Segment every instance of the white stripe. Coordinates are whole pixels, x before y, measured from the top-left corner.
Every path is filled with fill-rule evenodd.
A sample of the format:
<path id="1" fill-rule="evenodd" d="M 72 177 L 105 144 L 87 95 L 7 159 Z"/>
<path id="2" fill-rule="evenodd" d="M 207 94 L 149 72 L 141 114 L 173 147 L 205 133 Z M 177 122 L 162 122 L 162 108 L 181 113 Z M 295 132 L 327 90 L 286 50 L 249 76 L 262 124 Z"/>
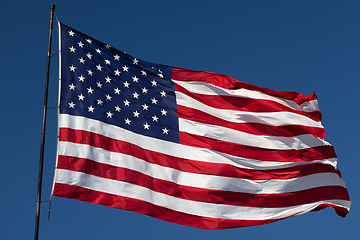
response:
<path id="1" fill-rule="evenodd" d="M 310 134 L 306 134 L 293 137 L 265 136 L 251 134 L 220 126 L 191 121 L 191 120 L 179 118 L 179 131 L 197 135 L 223 141 L 250 146 L 263 148 L 270 149 L 282 149 L 286 150 L 293 149 L 298 150 L 321 146 L 331 145 L 325 141 Z"/>
<path id="2" fill-rule="evenodd" d="M 141 159 L 128 155 L 109 151 L 85 145 L 66 142 L 60 142 L 59 155 L 90 159 L 94 161 L 110 165 L 129 169 L 140 172 L 151 177 L 179 184 L 184 186 L 215 190 L 260 194 L 286 193 L 299 191 L 324 186 L 339 186 L 346 187 L 344 182 L 336 173 L 319 173 L 297 178 L 276 180 L 252 180 L 203 174 L 184 172 L 171 168 L 149 163 Z"/>
<path id="3" fill-rule="evenodd" d="M 231 90 L 219 87 L 205 82 L 187 81 L 180 81 L 172 79 L 175 83 L 183 87 L 187 90 L 196 94 L 211 95 L 229 96 L 250 98 L 253 99 L 270 100 L 281 104 L 292 109 L 307 112 L 319 111 L 318 102 L 317 100 L 313 100 L 304 103 L 299 106 L 295 101 L 289 100 L 284 99 L 279 97 L 275 97 L 258 91 L 245 89 L 241 89 Z"/>
<path id="4" fill-rule="evenodd" d="M 107 179 L 94 176 L 83 173 L 59 169 L 57 169 L 56 182 L 59 183 L 78 186 L 96 191 L 103 192 L 120 196 L 132 198 L 140 200 L 159 206 L 189 214 L 206 217 L 226 219 L 252 220 L 275 219 L 287 217 L 302 214 L 312 210 L 325 201 L 316 202 L 292 207 L 274 208 L 261 208 L 234 206 L 230 205 L 207 203 L 188 200 L 178 198 L 161 193 L 155 192 L 143 187 L 124 182 Z M 337 200 L 338 204 L 346 206 L 349 205 L 348 201 Z"/>
<path id="5" fill-rule="evenodd" d="M 323 128 L 320 122 L 315 121 L 305 116 L 290 112 L 250 112 L 230 110 L 220 109 L 214 108 L 206 105 L 194 99 L 183 93 L 179 92 L 175 92 L 177 104 L 183 106 L 195 109 L 209 114 L 226 121 L 237 123 L 260 123 L 274 126 L 295 125 L 301 125 L 305 126 Z"/>
<path id="6" fill-rule="evenodd" d="M 66 127 L 74 129 L 87 131 L 95 133 L 118 140 L 126 141 L 132 144 L 137 145 L 147 150 L 158 152 L 176 157 L 198 161 L 214 163 L 223 163 L 228 164 L 242 168 L 256 169 L 260 170 L 291 167 L 308 164 L 310 163 L 304 161 L 296 162 L 278 162 L 262 161 L 234 156 L 227 154 L 207 149 L 183 145 L 140 135 L 113 125 L 106 124 L 99 121 L 78 116 L 74 116 L 66 114 L 60 114 L 59 119 L 59 127 Z M 336 158 L 314 161 L 311 163 L 319 162 L 336 167 L 337 162 Z"/>

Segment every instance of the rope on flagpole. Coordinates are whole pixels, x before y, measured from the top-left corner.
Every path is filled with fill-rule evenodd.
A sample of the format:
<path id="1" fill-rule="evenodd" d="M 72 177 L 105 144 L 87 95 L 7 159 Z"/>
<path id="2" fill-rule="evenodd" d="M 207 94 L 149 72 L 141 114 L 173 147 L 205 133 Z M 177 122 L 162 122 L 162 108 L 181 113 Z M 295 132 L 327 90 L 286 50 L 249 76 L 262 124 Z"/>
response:
<path id="1" fill-rule="evenodd" d="M 35 229 L 34 240 L 38 240 L 39 230 L 40 210 L 41 200 L 42 180 L 43 168 L 44 150 L 45 140 L 46 118 L 47 110 L 48 92 L 49 74 L 50 68 L 51 48 L 52 38 L 53 22 L 53 18 L 55 9 L 55 5 L 51 4 L 50 8 L 51 12 L 50 17 L 49 40 L 48 42 L 47 65 L 46 71 L 45 90 L 44 98 L 43 117 L 43 121 L 41 139 L 40 156 L 39 165 L 38 184 L 37 197 L 36 214 Z"/>

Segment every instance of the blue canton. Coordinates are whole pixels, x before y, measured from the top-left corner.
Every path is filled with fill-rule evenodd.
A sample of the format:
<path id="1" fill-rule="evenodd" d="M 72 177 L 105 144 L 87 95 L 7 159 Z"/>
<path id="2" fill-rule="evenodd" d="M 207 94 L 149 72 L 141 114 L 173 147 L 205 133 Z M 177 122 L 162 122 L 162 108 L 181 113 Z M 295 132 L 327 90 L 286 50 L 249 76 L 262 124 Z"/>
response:
<path id="1" fill-rule="evenodd" d="M 142 61 L 77 31 L 61 23 L 61 80 L 60 113 L 86 117 L 97 120 L 123 128 L 139 134 L 174 142 L 179 142 L 178 114 L 176 110 L 175 83 L 171 81 L 172 67 Z"/>

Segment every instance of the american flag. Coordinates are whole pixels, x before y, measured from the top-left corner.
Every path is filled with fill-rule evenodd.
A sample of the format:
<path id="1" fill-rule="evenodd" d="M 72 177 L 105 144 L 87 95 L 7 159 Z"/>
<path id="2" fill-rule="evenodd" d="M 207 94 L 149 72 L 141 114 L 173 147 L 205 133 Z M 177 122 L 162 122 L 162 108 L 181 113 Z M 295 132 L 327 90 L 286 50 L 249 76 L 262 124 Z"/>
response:
<path id="1" fill-rule="evenodd" d="M 305 96 L 295 92 L 280 92 L 245 83 L 220 74 L 187 70 L 140 60 L 65 25 L 59 22 L 60 34 L 59 141 L 53 191 L 54 195 L 142 213 L 167 221 L 200 228 L 217 229 L 249 226 L 270 223 L 278 220 L 331 206 L 339 216 L 346 217 L 351 204 L 345 184 L 336 166 L 337 158 L 333 147 L 326 142 L 316 95 Z"/>

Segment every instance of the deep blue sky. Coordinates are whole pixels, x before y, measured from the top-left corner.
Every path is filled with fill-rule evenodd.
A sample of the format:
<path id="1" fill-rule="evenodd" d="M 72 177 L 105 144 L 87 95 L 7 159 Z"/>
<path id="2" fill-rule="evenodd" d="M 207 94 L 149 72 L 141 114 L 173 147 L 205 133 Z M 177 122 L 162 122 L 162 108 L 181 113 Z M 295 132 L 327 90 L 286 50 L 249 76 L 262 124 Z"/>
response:
<path id="1" fill-rule="evenodd" d="M 0 122 L 3 127 L 1 134 L 0 203 L 0 239 L 33 239 L 34 229 L 39 155 L 49 21 L 51 3 L 56 4 L 56 12 L 60 21 L 74 28 L 143 60 L 196 70 L 201 70 L 221 73 L 249 83 L 282 91 L 295 91 L 308 95 L 315 91 L 318 96 L 326 133 L 325 139 L 334 146 L 338 157 L 338 166 L 347 185 L 353 205 L 347 217 L 343 220 L 330 208 L 262 226 L 224 230 L 205 230 L 168 223 L 144 215 L 56 197 L 52 199 L 51 219 L 47 220 L 47 203 L 41 206 L 40 239 L 188 239 L 328 239 L 343 240 L 358 239 L 360 210 L 358 205 L 360 198 L 358 171 L 359 167 L 359 127 L 360 47 L 360 1 L 211 1 L 207 0 L 155 1 L 105 1 L 44 1 L 0 1 L 0 67 L 1 71 L 0 96 Z M 48 118 L 43 187 L 43 200 L 48 200 L 51 190 L 56 154 L 56 108 L 48 111 Z M 58 58 L 52 58 L 49 97 L 49 107 L 57 106 Z M 58 26 L 54 23 L 53 54 L 58 51 Z"/>

